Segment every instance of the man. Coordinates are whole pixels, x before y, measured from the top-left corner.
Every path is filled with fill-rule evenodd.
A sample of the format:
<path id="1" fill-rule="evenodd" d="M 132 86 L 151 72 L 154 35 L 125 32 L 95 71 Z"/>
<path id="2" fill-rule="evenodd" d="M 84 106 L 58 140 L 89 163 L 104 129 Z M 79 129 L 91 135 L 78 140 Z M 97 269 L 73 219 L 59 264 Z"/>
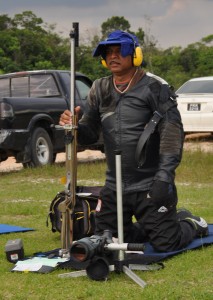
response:
<path id="1" fill-rule="evenodd" d="M 115 162 L 115 149 L 121 150 L 124 234 L 124 242 L 142 242 L 148 239 L 154 248 L 158 251 L 173 251 L 184 247 L 196 237 L 208 235 L 208 226 L 204 219 L 194 216 L 186 209 L 176 210 L 177 200 L 177 194 L 174 181 L 175 177 L 175 171 L 181 160 L 184 137 L 180 114 L 178 112 L 174 94 L 165 83 L 147 74 L 141 69 L 142 59 L 142 53 L 136 37 L 126 32 L 117 30 L 111 33 L 106 40 L 100 42 L 94 52 L 93 56 L 101 56 L 103 65 L 111 71 L 112 75 L 95 81 L 88 96 L 87 108 L 78 126 L 78 139 L 80 144 L 90 144 L 97 141 L 102 128 L 107 164 L 106 181 L 100 195 L 100 200 L 97 206 L 96 217 L 96 234 L 102 234 L 103 230 L 108 229 L 112 231 L 113 236 L 117 236 L 116 185 Z M 140 165 L 135 157 L 138 142 L 154 112 L 173 100 L 173 102 L 149 138 L 145 146 L 145 157 Z M 67 110 L 62 114 L 59 122 L 62 126 L 72 122 L 72 113 Z M 132 216 L 138 221 L 132 224 Z M 75 113 L 79 112 L 78 106 Z"/>

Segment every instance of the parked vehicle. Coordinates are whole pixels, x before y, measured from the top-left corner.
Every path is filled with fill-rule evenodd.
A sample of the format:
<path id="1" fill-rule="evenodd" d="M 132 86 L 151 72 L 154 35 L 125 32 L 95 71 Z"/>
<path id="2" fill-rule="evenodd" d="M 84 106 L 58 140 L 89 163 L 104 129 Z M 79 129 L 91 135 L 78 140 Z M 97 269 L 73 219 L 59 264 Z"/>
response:
<path id="1" fill-rule="evenodd" d="M 54 125 L 58 124 L 60 115 L 64 110 L 70 107 L 69 103 L 70 95 L 70 71 L 48 70 L 42 70 L 40 71 L 32 71 L 13 73 L 0 75 L 0 161 L 5 161 L 9 156 L 14 156 L 17 162 L 22 164 L 27 167 L 39 166 L 54 163 L 57 153 L 65 151 L 64 140 L 64 130 L 57 130 Z M 75 106 L 80 105 L 84 112 L 86 98 L 92 82 L 88 77 L 80 73 L 76 73 Z M 86 149 L 98 149 L 103 151 L 103 145 L 101 141 L 99 143 L 86 147 Z M 78 145 L 78 151 L 85 150 L 85 147 Z"/>
<path id="2" fill-rule="evenodd" d="M 177 102 L 178 100 L 178 108 L 181 114 L 183 124 L 185 132 L 209 132 L 213 133 L 213 75 L 208 77 L 202 77 L 191 79 L 182 85 L 176 92 L 178 95 Z"/>

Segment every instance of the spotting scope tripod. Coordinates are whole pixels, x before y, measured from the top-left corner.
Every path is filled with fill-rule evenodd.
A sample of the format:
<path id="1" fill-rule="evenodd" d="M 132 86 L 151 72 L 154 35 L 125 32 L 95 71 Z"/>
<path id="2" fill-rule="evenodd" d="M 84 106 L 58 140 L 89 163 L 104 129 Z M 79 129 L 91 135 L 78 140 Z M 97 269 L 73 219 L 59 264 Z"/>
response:
<path id="1" fill-rule="evenodd" d="M 139 251 L 143 256 L 144 244 L 128 244 L 123 242 L 123 212 L 122 189 L 122 185 L 121 162 L 121 152 L 118 150 L 115 151 L 116 169 L 116 185 L 117 207 L 117 217 L 118 239 L 118 243 L 107 243 L 103 246 L 109 251 L 117 251 L 117 258 L 108 266 L 105 259 L 104 261 L 101 256 L 100 259 L 96 260 L 94 266 L 93 263 L 84 270 L 62 274 L 59 275 L 59 277 L 72 277 L 87 276 L 93 279 L 98 280 L 99 274 L 101 274 L 101 280 L 105 279 L 106 281 L 108 275 L 108 271 L 114 271 L 118 273 L 123 272 L 139 285 L 139 286 L 143 288 L 147 285 L 140 277 L 135 274 L 132 270 L 148 270 L 148 268 L 140 263 L 140 258 L 135 264 L 131 264 L 131 269 L 128 265 L 128 259 L 125 258 L 125 251 L 134 249 L 134 251 Z M 73 256 L 77 257 L 77 253 L 75 249 L 79 249 L 79 245 L 81 245 L 80 241 L 75 242 L 77 243 L 77 248 L 74 242 L 71 248 L 71 260 Z M 83 251 L 83 255 L 84 257 L 87 251 Z M 93 239 L 93 236 L 90 238 Z"/>

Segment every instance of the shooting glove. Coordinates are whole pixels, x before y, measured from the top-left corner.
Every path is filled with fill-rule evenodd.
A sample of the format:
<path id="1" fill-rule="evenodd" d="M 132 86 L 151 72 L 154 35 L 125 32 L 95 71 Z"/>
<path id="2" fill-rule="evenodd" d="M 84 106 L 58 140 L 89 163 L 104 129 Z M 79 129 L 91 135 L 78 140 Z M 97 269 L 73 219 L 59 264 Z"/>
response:
<path id="1" fill-rule="evenodd" d="M 159 207 L 164 206 L 167 208 L 174 206 L 177 204 L 177 199 L 175 186 L 174 185 L 170 183 L 157 180 L 155 181 L 154 181 L 153 185 L 149 193 L 150 200 L 154 202 L 157 208 L 161 208 Z"/>

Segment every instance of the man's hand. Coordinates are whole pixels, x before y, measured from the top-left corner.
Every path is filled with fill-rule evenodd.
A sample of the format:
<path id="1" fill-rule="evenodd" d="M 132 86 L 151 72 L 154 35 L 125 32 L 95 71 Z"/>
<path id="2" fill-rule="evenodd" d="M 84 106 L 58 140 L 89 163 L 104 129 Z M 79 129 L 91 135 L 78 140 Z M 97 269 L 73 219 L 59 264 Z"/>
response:
<path id="1" fill-rule="evenodd" d="M 175 205 L 176 205 L 177 201 L 176 193 L 174 189 L 174 185 L 173 185 L 170 183 L 157 180 L 155 181 L 154 182 L 152 187 L 150 190 L 149 194 L 150 200 L 154 202 L 157 208 L 161 208 L 159 207 L 164 206 L 167 208 L 171 207 Z"/>
<path id="2" fill-rule="evenodd" d="M 61 114 L 59 122 L 59 125 L 63 126 L 67 124 L 70 125 L 72 124 L 72 112 L 68 111 L 70 110 L 66 110 Z M 75 109 L 75 113 L 77 117 L 77 121 L 78 120 L 78 116 L 80 112 L 81 109 L 80 106 L 77 106 Z"/>

